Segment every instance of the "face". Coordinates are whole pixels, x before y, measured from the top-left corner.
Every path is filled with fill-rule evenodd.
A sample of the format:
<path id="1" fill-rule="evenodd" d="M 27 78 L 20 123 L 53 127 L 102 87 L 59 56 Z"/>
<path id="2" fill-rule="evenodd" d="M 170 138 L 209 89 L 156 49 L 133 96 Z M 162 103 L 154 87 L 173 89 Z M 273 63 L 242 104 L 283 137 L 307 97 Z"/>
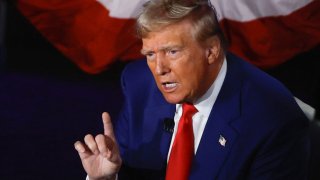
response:
<path id="1" fill-rule="evenodd" d="M 159 89 L 165 98 L 169 103 L 176 104 L 186 102 L 193 103 L 204 94 L 211 85 L 215 79 L 220 67 L 217 63 L 217 57 L 219 53 L 215 53 L 218 47 L 216 41 L 211 41 L 214 43 L 199 43 L 192 35 L 191 29 L 193 29 L 189 21 L 183 21 L 179 23 L 167 26 L 159 31 L 150 32 L 146 37 L 142 39 L 143 43 L 143 47 L 141 51 L 147 58 L 147 63 L 153 75 Z"/>

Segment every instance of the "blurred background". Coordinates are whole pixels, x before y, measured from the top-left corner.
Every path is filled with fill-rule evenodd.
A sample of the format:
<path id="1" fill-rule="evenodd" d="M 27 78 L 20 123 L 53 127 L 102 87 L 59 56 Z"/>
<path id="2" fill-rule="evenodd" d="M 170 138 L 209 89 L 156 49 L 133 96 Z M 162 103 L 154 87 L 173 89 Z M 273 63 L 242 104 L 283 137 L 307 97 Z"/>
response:
<path id="1" fill-rule="evenodd" d="M 141 43 L 134 35 L 134 17 L 144 1 L 119 1 L 71 0 L 67 1 L 57 0 L 18 0 L 14 1 L 0 0 L 0 142 L 0 179 L 85 179 L 86 175 L 73 145 L 76 140 L 80 140 L 88 133 L 96 134 L 102 132 L 101 112 L 108 111 L 115 120 L 123 102 L 120 85 L 120 73 L 127 63 L 144 59 L 140 54 Z M 311 145 L 310 180 L 320 179 L 320 129 L 319 124 L 320 90 L 320 1 L 281 0 L 288 3 L 269 4 L 266 2 L 260 6 L 256 1 L 239 2 L 233 1 L 212 1 L 219 15 L 220 22 L 230 43 L 230 51 L 243 58 L 284 83 L 295 96 L 308 105 L 305 110 L 310 114 L 311 134 L 310 132 Z"/>

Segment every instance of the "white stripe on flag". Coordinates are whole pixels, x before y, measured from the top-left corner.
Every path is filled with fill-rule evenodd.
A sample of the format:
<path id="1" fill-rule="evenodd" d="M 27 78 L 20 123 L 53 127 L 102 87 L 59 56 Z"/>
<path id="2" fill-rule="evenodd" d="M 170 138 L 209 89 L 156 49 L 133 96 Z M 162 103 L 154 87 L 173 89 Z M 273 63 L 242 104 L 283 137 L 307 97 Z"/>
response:
<path id="1" fill-rule="evenodd" d="M 288 15 L 296 10 L 302 8 L 314 0 L 211 0 L 217 11 L 220 20 L 225 18 L 227 19 L 244 22 L 253 20 L 261 17 L 278 16 Z M 141 9 L 143 4 L 149 0 L 96 0 L 109 10 L 111 17 L 120 18 L 136 18 Z"/>
<path id="2" fill-rule="evenodd" d="M 212 4 L 215 6 L 220 17 L 219 18 L 220 20 L 225 18 L 228 19 L 242 22 L 249 21 L 263 17 L 278 16 L 284 16 L 289 14 L 305 6 L 314 0 L 211 0 Z"/>
<path id="3" fill-rule="evenodd" d="M 109 10 L 109 15 L 110 17 L 121 18 L 136 18 L 138 14 L 142 8 L 143 4 L 150 0 L 96 0 L 100 3 L 106 8 Z"/>

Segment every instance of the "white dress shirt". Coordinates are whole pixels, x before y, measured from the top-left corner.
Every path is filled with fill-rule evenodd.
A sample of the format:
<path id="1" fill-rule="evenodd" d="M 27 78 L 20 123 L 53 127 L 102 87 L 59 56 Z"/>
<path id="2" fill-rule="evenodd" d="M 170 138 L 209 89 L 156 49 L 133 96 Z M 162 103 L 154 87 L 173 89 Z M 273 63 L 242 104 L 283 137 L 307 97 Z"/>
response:
<path id="1" fill-rule="evenodd" d="M 206 124 L 212 108 L 216 100 L 221 88 L 225 78 L 227 69 L 227 65 L 226 58 L 224 58 L 223 64 L 218 74 L 216 79 L 204 95 L 198 100 L 196 102 L 194 105 L 198 111 L 193 117 L 193 122 L 194 142 L 194 152 L 196 153 Z M 174 118 L 175 125 L 173 134 L 167 159 L 168 160 L 170 159 L 169 158 L 173 142 L 176 135 L 177 130 L 179 121 L 181 116 L 182 116 L 182 104 L 177 104 L 176 107 L 176 112 Z"/>

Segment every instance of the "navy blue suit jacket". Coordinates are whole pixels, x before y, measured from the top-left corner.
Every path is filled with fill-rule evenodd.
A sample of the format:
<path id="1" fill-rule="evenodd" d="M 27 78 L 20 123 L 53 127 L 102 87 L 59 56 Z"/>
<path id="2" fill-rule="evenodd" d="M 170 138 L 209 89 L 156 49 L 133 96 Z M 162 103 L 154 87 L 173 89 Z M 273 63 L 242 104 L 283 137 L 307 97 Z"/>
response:
<path id="1" fill-rule="evenodd" d="M 225 180 L 242 179 L 268 179 L 272 180 L 281 179 L 306 179 L 309 151 L 307 134 L 308 126 L 308 121 L 296 103 L 291 93 L 279 82 L 256 68 L 233 55 L 227 54 L 227 74 L 217 99 L 212 109 L 197 151 L 193 161 L 190 179 L 196 180 L 217 179 Z M 122 74 L 122 86 L 126 101 L 119 119 L 115 123 L 116 134 L 124 164 L 119 174 L 120 179 L 164 179 L 168 152 L 172 134 L 163 128 L 165 119 L 174 117 L 176 105 L 167 103 L 158 89 L 145 61 L 138 61 L 128 65 Z M 226 143 L 223 147 L 219 142 L 220 135 L 226 139 Z"/>

